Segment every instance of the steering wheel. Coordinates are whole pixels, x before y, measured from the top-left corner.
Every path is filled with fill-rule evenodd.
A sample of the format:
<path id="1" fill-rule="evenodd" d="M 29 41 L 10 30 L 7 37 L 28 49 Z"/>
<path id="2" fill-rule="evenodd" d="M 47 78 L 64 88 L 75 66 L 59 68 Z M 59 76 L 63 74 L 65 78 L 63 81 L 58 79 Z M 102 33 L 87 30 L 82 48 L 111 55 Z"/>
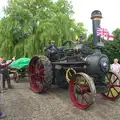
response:
<path id="1" fill-rule="evenodd" d="M 63 50 L 65 54 L 69 56 L 70 55 L 74 53 L 74 49 L 75 43 L 72 41 L 65 41 L 62 45 Z"/>
<path id="2" fill-rule="evenodd" d="M 73 41 L 69 40 L 70 41 L 65 41 L 62 45 L 63 48 L 65 52 L 72 51 L 74 50 L 75 44 Z"/>

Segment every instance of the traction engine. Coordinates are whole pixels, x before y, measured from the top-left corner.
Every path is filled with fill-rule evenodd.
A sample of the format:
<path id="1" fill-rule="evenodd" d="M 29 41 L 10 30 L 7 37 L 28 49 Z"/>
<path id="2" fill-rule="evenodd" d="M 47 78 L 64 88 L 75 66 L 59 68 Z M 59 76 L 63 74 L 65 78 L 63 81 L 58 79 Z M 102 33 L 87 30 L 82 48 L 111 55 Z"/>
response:
<path id="1" fill-rule="evenodd" d="M 85 109 L 87 108 L 94 102 L 96 93 L 98 93 L 111 100 L 116 100 L 119 96 L 120 90 L 120 86 L 119 82 L 120 80 L 120 76 L 116 73 L 112 71 L 109 71 L 109 61 L 108 57 L 104 54 L 101 53 L 101 49 L 102 47 L 103 49 L 104 45 L 100 40 L 100 38 L 96 33 L 97 28 L 100 26 L 100 21 L 102 17 L 102 15 L 100 11 L 96 10 L 92 12 L 91 16 L 93 27 L 93 48 L 91 51 L 86 44 L 81 43 L 81 44 L 76 41 L 67 41 L 62 44 L 61 48 L 57 48 L 53 42 L 45 49 L 45 56 L 41 55 L 37 56 L 37 55 L 32 58 L 29 64 L 28 71 L 29 78 L 30 82 L 30 87 L 33 91 L 37 93 L 41 93 L 45 92 L 50 88 L 51 84 L 57 85 L 58 86 L 62 88 L 69 87 L 69 91 L 71 100 L 77 108 Z"/>

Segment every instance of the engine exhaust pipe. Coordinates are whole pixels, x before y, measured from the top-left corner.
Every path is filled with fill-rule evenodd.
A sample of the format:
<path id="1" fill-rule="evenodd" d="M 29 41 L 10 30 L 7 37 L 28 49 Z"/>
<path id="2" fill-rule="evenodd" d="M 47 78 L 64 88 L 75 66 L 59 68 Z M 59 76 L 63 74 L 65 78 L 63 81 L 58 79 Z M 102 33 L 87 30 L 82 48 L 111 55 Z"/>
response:
<path id="1" fill-rule="evenodd" d="M 91 14 L 92 23 L 93 29 L 93 47 L 95 50 L 95 52 L 101 52 L 100 48 L 101 49 L 103 46 L 104 48 L 104 44 L 100 41 L 100 36 L 97 36 L 97 28 L 100 28 L 100 24 L 102 17 L 102 13 L 98 10 L 94 10 Z"/>

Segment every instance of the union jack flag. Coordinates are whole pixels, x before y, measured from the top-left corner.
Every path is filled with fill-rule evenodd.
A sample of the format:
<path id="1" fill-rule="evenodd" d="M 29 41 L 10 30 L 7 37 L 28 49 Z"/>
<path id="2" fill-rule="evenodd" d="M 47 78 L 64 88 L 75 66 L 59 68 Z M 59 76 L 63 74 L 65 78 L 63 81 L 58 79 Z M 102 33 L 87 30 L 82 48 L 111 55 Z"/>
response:
<path id="1" fill-rule="evenodd" d="M 111 40 L 111 42 L 114 38 L 114 35 L 112 34 L 108 34 L 110 35 L 105 35 L 104 38 L 104 40 Z"/>
<path id="2" fill-rule="evenodd" d="M 103 28 L 97 28 L 97 36 L 102 36 L 109 35 L 109 31 L 107 29 Z"/>

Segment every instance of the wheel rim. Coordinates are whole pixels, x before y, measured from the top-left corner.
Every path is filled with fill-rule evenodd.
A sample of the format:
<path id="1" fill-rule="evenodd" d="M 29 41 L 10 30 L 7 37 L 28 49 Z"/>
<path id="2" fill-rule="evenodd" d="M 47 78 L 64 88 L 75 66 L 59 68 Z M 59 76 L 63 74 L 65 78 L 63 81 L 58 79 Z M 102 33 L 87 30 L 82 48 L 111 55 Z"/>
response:
<path id="1" fill-rule="evenodd" d="M 41 62 L 39 57 L 36 56 L 32 58 L 29 65 L 29 74 L 30 84 L 30 88 L 35 92 L 42 92 L 44 84 L 44 67 L 42 63 Z"/>
<path id="2" fill-rule="evenodd" d="M 13 77 L 16 83 L 17 81 L 18 83 L 18 74 L 17 73 L 13 73 Z"/>
<path id="3" fill-rule="evenodd" d="M 75 74 L 76 74 L 76 72 L 73 68 L 69 68 L 66 72 L 66 81 L 69 83 L 71 77 Z"/>
<path id="4" fill-rule="evenodd" d="M 86 78 L 86 76 L 84 76 L 85 74 L 75 74 L 74 77 L 72 77 L 72 80 L 70 80 L 70 82 L 69 82 L 69 92 L 70 92 L 70 97 L 72 102 L 72 101 L 76 107 L 80 108 L 80 109 L 85 109 L 88 108 L 93 102 L 94 101 L 94 96 L 96 92 L 94 83 L 92 83 L 93 85 L 91 86 L 91 83 L 90 82 L 92 80 L 91 78 Z M 94 86 L 94 90 L 92 89 L 92 86 Z M 87 77 L 89 77 L 87 76 Z M 73 80 L 73 79 L 75 79 Z M 90 81 L 89 80 L 90 79 Z M 94 90 L 95 90 L 95 91 Z"/>
<path id="5" fill-rule="evenodd" d="M 110 100 L 114 100 L 113 101 L 119 98 L 120 90 L 120 82 L 119 75 L 116 73 L 110 71 L 106 76 L 106 83 L 108 87 L 105 93 L 102 94 L 103 96 Z"/>

